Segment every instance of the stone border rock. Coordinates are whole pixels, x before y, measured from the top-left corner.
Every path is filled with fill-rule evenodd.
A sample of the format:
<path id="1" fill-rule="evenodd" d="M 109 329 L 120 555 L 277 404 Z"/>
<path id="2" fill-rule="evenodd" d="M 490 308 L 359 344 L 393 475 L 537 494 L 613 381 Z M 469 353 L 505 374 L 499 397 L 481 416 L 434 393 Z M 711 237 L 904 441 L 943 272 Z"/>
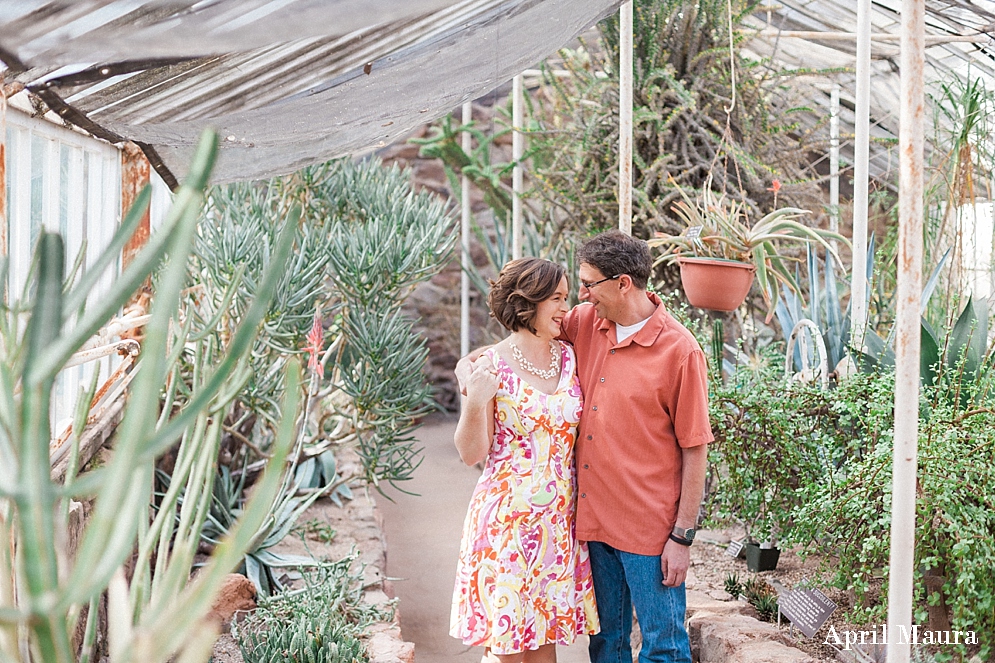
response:
<path id="1" fill-rule="evenodd" d="M 810 655 L 792 646 L 786 635 L 777 626 L 757 619 L 755 609 L 744 601 L 718 601 L 701 591 L 687 590 L 688 630 L 691 642 L 693 660 L 700 663 L 818 663 Z"/>

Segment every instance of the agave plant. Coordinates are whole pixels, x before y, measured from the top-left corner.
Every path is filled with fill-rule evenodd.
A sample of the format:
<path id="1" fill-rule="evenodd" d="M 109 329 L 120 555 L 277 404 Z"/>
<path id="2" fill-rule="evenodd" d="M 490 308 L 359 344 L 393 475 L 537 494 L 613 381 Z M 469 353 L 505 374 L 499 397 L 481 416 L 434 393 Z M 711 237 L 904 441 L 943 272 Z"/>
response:
<path id="1" fill-rule="evenodd" d="M 673 210 L 686 226 L 681 235 L 658 235 L 647 242 L 652 247 L 662 247 L 663 251 L 655 264 L 674 262 L 683 257 L 705 257 L 749 263 L 756 267 L 756 277 L 765 301 L 772 313 L 779 299 L 779 282 L 797 294 L 801 291 L 787 264 L 794 259 L 782 254 L 781 247 L 785 244 L 801 245 L 815 243 L 823 247 L 842 266 L 842 261 L 830 239 L 849 245 L 848 239 L 832 231 L 809 227 L 796 220 L 808 214 L 807 210 L 791 207 L 776 209 L 752 223 L 749 219 L 748 208 L 744 203 L 713 193 L 709 179 L 702 190 L 700 201 L 693 200 L 684 189 L 677 187 L 682 199 L 673 204 Z"/>
<path id="2" fill-rule="evenodd" d="M 148 188 L 140 196 L 107 249 L 76 282 L 66 283 L 62 237 L 43 231 L 38 240 L 29 299 L 0 304 L 0 660 L 15 662 L 69 663 L 76 660 L 80 643 L 73 639 L 77 623 L 85 615 L 85 645 L 94 643 L 99 599 L 107 592 L 109 656 L 112 662 L 162 662 L 179 653 L 186 660 L 203 660 L 214 639 L 213 627 L 203 619 L 226 574 L 238 563 L 279 487 L 282 464 L 293 442 L 299 398 L 298 371 L 290 365 L 281 422 L 268 466 L 242 516 L 195 581 L 189 575 L 212 485 L 222 420 L 214 414 L 225 409 L 246 379 L 245 358 L 290 252 L 292 233 L 284 232 L 270 259 L 271 266 L 259 284 L 256 304 L 248 309 L 224 347 L 208 342 L 175 315 L 204 192 L 216 151 L 216 135 L 204 134 L 187 178 L 161 228 L 101 297 L 88 297 L 105 269 L 113 263 L 150 202 Z M 109 462 L 78 476 L 71 470 L 64 484 L 52 481 L 49 455 L 51 391 L 57 373 L 160 265 L 156 290 L 135 379 Z M 156 457 L 179 442 L 173 493 L 163 497 L 157 517 L 149 520 Z M 94 505 L 74 556 L 66 553 L 69 501 L 78 497 L 94 498 Z M 178 358 L 186 353 L 196 368 L 195 378 L 179 393 Z M 77 411 L 75 446 L 86 418 L 86 396 Z M 166 402 L 161 411 L 156 407 L 166 384 Z M 181 506 L 176 500 L 182 485 L 186 499 Z M 124 567 L 135 558 L 130 581 Z M 90 660 L 90 650 L 84 646 L 81 660 Z M 0 262 L 0 274 L 5 274 L 6 256 Z"/>
<path id="3" fill-rule="evenodd" d="M 920 355 L 920 382 L 923 387 L 933 387 L 942 399 L 958 403 L 963 409 L 990 396 L 993 361 L 995 344 L 989 343 L 988 336 L 989 313 L 986 300 L 969 298 L 952 326 L 941 334 L 923 317 L 921 318 Z M 869 372 L 893 370 L 895 363 L 895 354 L 891 343 L 869 330 L 865 336 L 865 351 L 859 354 L 862 370 Z"/>
<path id="4" fill-rule="evenodd" d="M 830 371 L 838 366 L 847 354 L 850 341 L 850 302 L 844 307 L 840 296 L 834 267 L 828 254 L 821 268 L 819 257 L 810 244 L 807 249 L 808 285 L 808 300 L 807 305 L 801 295 L 786 291 L 774 310 L 786 338 L 800 321 L 807 319 L 820 329 L 827 352 Z M 866 266 L 867 296 L 869 300 L 873 275 L 875 247 L 875 236 L 871 234 L 868 244 Z M 800 351 L 797 345 L 792 359 L 796 366 L 800 366 Z"/>

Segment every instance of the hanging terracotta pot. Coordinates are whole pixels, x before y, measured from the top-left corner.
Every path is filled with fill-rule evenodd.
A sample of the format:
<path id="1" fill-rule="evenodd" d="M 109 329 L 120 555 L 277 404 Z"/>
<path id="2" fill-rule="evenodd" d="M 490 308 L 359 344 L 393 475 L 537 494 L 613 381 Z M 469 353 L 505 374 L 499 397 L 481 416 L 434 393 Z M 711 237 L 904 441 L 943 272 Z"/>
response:
<path id="1" fill-rule="evenodd" d="M 756 269 L 753 264 L 714 258 L 687 257 L 678 259 L 684 291 L 690 303 L 699 308 L 721 311 L 733 311 L 743 303 L 752 285 Z"/>

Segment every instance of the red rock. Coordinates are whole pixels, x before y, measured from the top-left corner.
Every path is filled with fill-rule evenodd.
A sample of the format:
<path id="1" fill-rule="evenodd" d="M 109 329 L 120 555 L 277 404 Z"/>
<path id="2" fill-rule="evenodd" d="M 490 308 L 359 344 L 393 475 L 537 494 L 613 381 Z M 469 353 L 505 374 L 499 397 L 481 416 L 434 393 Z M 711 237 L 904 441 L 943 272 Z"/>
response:
<path id="1" fill-rule="evenodd" d="M 241 574 L 233 573 L 228 575 L 214 601 L 211 610 L 208 614 L 208 619 L 216 620 L 221 626 L 222 631 L 226 629 L 237 612 L 254 610 L 257 606 L 255 587 L 248 578 Z"/>

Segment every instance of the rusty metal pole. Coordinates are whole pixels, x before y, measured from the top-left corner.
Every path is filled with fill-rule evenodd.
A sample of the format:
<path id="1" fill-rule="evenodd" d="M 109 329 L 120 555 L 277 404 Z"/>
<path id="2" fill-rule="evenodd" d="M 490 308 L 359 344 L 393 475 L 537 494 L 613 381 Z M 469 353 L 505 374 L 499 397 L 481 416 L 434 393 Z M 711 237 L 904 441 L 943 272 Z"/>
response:
<path id="1" fill-rule="evenodd" d="M 867 316 L 866 252 L 867 244 L 869 129 L 870 65 L 871 35 L 871 15 L 870 0 L 857 0 L 856 82 L 853 214 L 851 288 L 851 345 L 858 349 L 862 348 Z"/>
<path id="2" fill-rule="evenodd" d="M 512 259 L 522 258 L 523 252 L 523 214 L 521 197 L 523 190 L 523 170 L 520 162 L 524 153 L 524 135 L 522 131 L 523 119 L 523 78 L 520 73 L 513 78 L 512 118 L 513 128 L 512 144 L 513 172 L 512 227 Z"/>
<path id="3" fill-rule="evenodd" d="M 619 95 L 619 181 L 618 185 L 619 213 L 619 230 L 631 236 L 632 215 L 632 159 L 633 133 L 632 120 L 633 48 L 633 0 L 629 0 L 620 7 L 620 51 L 619 74 L 620 78 Z"/>
<path id="4" fill-rule="evenodd" d="M 144 187 L 150 183 L 150 165 L 143 152 L 135 143 L 128 142 L 123 145 L 121 152 L 121 218 L 123 219 Z M 122 250 L 122 268 L 127 267 L 135 256 L 147 243 L 150 235 L 150 213 L 147 208 L 133 235 L 128 241 Z"/>
<path id="5" fill-rule="evenodd" d="M 909 639 L 900 637 L 901 628 L 910 633 L 913 621 L 913 580 L 914 564 L 920 357 L 920 302 L 922 277 L 925 101 L 923 80 L 925 40 L 925 0 L 903 0 L 901 13 L 902 29 L 900 65 L 901 83 L 899 150 L 899 248 L 897 280 L 895 422 L 888 606 L 889 645 L 887 663 L 908 663 L 910 655 Z"/>
<path id="6" fill-rule="evenodd" d="M 461 357 L 469 353 L 469 292 L 470 285 L 468 271 L 470 264 L 470 246 L 469 242 L 471 214 L 469 177 L 464 174 L 461 178 L 461 299 L 461 324 L 460 329 Z M 472 120 L 472 102 L 468 101 L 463 104 L 462 111 L 462 125 L 468 125 Z M 472 148 L 470 132 L 463 131 L 462 136 L 462 150 L 468 154 Z"/>

